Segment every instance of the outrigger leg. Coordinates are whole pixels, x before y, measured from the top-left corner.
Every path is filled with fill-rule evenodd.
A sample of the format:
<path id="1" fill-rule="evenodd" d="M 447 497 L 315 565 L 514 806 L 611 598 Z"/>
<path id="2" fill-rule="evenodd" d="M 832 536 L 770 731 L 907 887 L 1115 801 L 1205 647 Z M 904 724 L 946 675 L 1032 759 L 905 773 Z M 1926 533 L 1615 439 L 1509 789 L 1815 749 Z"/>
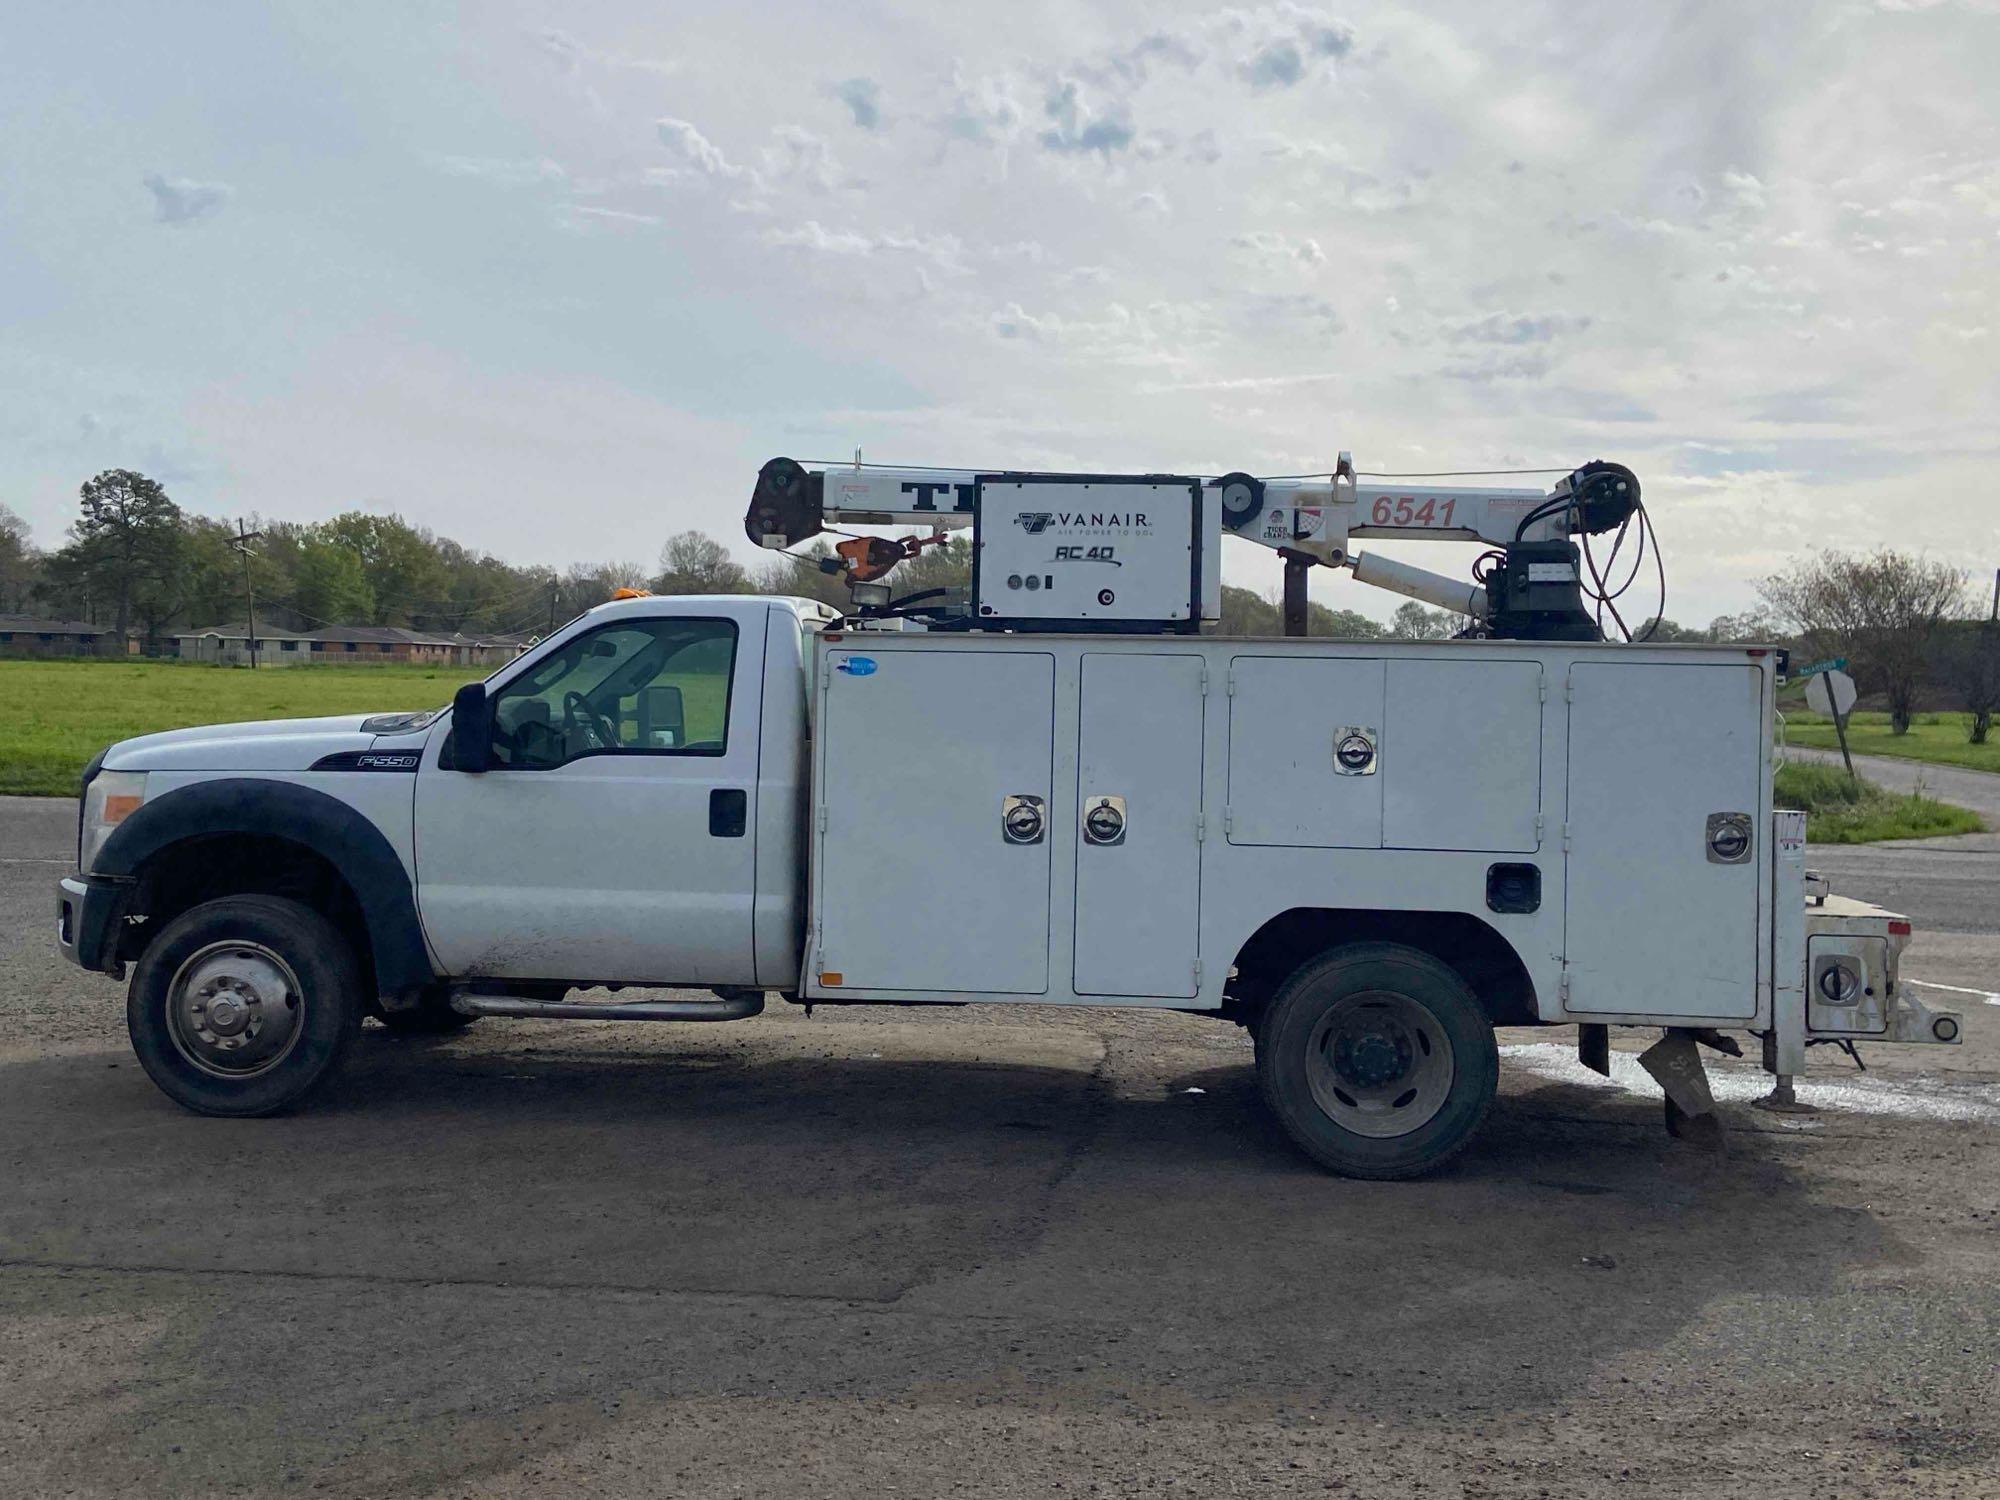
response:
<path id="1" fill-rule="evenodd" d="M 1697 1044 L 1725 1041 L 1704 1028 L 1668 1027 L 1662 1039 L 1639 1056 L 1639 1063 L 1661 1086 L 1665 1095 L 1665 1123 L 1670 1136 L 1720 1153 L 1726 1151 L 1726 1140 Z"/>

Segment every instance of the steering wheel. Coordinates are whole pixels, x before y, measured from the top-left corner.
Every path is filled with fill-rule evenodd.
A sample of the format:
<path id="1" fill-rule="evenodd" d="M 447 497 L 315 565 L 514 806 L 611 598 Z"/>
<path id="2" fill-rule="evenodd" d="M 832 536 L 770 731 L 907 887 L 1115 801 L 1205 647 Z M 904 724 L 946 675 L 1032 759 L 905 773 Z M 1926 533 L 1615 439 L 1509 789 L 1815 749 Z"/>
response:
<path id="1" fill-rule="evenodd" d="M 589 748 L 608 749 L 617 746 L 616 727 L 591 707 L 582 694 L 576 691 L 565 692 L 563 703 L 565 731 L 576 730 L 581 732 Z"/>

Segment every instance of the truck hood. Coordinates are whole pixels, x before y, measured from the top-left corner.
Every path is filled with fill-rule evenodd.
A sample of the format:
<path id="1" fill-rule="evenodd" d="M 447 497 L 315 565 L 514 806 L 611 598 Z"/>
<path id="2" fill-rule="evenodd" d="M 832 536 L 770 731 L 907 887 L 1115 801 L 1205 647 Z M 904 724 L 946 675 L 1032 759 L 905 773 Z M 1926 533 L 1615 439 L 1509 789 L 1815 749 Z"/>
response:
<path id="1" fill-rule="evenodd" d="M 306 770 L 326 755 L 367 750 L 386 735 L 394 736 L 398 748 L 411 748 L 422 740 L 411 738 L 437 717 L 433 714 L 358 715 L 255 721 L 171 730 L 121 741 L 109 748 L 103 762 L 104 769 L 124 771 L 188 770 Z"/>

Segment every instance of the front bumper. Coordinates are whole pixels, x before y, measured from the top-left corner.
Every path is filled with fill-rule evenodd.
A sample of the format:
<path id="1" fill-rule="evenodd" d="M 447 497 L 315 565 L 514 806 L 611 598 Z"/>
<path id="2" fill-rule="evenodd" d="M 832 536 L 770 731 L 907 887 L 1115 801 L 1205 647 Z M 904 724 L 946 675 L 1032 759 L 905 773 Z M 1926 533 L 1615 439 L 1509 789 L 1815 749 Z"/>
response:
<path id="1" fill-rule="evenodd" d="M 123 978 L 124 964 L 117 954 L 117 940 L 129 887 L 126 883 L 72 876 L 59 881 L 57 943 L 64 957 L 84 968 Z"/>

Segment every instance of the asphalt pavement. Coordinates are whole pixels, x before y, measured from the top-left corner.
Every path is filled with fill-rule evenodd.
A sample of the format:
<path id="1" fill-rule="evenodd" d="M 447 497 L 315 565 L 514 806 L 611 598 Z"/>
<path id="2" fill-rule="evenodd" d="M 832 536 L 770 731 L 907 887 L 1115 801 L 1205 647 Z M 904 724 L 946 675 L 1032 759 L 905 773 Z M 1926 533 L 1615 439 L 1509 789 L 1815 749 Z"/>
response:
<path id="1" fill-rule="evenodd" d="M 485 1021 L 449 1041 L 402 1041 L 371 1025 L 350 1068 L 312 1109 L 272 1121 L 207 1121 L 178 1111 L 139 1072 L 123 1039 L 120 986 L 66 968 L 52 951 L 53 881 L 70 863 L 73 806 L 0 798 L 0 1496 L 109 1495 L 1213 1496 L 1992 1495 L 2000 1452 L 2000 1007 L 1969 1002 L 1964 1049 L 1872 1049 L 1873 1074 L 1819 1056 L 1803 1090 L 1818 1114 L 1774 1117 L 1744 1107 L 1764 1085 L 1753 1069 L 1718 1069 L 1732 1135 L 1723 1159 L 1669 1141 L 1656 1094 L 1622 1056 L 1615 1085 L 1577 1068 L 1569 1031 L 1506 1033 L 1501 1098 L 1481 1140 L 1441 1176 L 1408 1184 L 1349 1183 L 1308 1167 L 1262 1118 L 1240 1032 L 1199 1018 L 1093 1010 L 796 1011 L 726 1027 Z M 1996 990 L 1993 853 L 1960 845 L 1820 852 L 1840 883 L 1898 904 L 1923 924 L 1910 975 Z"/>

